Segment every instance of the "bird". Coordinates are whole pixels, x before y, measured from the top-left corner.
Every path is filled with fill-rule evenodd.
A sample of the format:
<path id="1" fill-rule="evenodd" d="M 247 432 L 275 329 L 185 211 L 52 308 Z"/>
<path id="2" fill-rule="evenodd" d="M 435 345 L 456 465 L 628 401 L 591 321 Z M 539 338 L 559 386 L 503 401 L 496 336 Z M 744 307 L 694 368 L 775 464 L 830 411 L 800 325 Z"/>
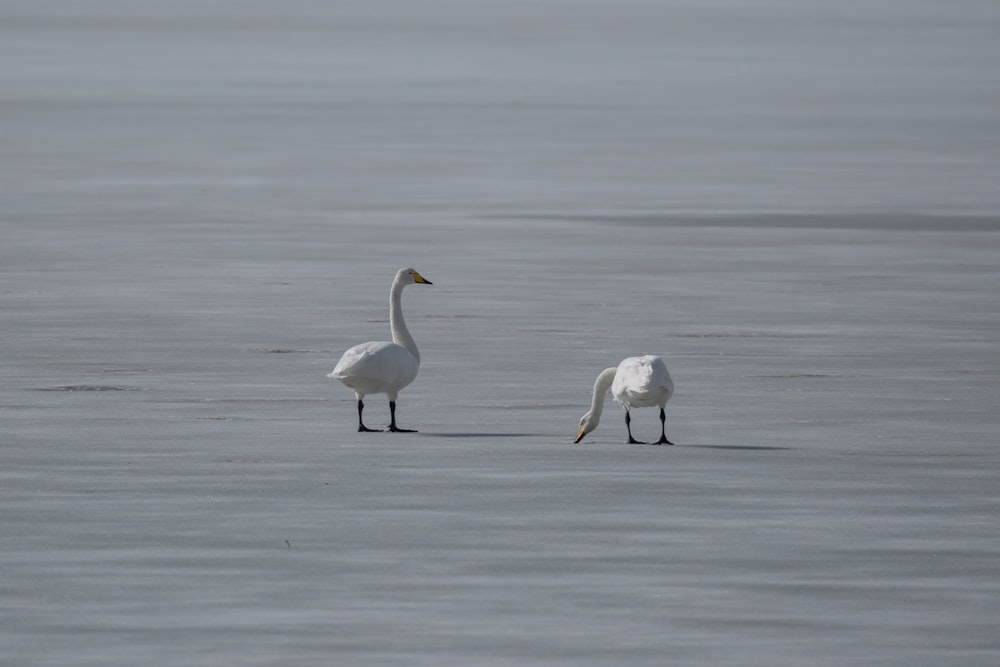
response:
<path id="1" fill-rule="evenodd" d="M 649 444 L 635 440 L 631 432 L 630 425 L 631 421 L 630 408 L 660 406 L 661 436 L 655 444 L 675 444 L 667 439 L 665 432 L 665 405 L 674 392 L 674 386 L 666 365 L 662 358 L 652 355 L 645 355 L 625 358 L 618 366 L 605 369 L 598 376 L 595 382 L 590 410 L 581 417 L 576 443 L 580 442 L 584 436 L 597 428 L 601 416 L 606 395 L 610 387 L 614 399 L 625 408 L 625 421 L 628 433 L 627 444 Z"/>
<path id="2" fill-rule="evenodd" d="M 420 354 L 404 320 L 401 305 L 401 296 L 404 287 L 411 284 L 434 284 L 412 268 L 401 268 L 396 274 L 390 289 L 390 327 L 393 341 L 375 341 L 358 344 L 345 351 L 331 373 L 327 377 L 338 380 L 354 391 L 357 398 L 358 432 L 379 432 L 383 430 L 370 428 L 363 423 L 364 397 L 370 394 L 388 394 L 391 420 L 388 430 L 392 432 L 416 432 L 415 430 L 399 428 L 396 422 L 396 401 L 399 391 L 410 384 L 417 376 L 420 363 Z"/>

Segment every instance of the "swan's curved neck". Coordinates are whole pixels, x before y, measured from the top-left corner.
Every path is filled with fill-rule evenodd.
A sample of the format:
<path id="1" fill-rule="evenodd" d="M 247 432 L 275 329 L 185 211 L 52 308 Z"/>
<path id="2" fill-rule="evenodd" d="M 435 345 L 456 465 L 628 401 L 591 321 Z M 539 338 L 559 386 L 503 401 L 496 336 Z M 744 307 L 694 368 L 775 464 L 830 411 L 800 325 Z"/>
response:
<path id="1" fill-rule="evenodd" d="M 401 306 L 401 296 L 405 284 L 398 281 L 394 281 L 390 290 L 390 326 L 393 342 L 406 348 L 414 357 L 419 364 L 420 356 L 416 344 L 409 332 L 404 319 Z"/>
<path id="2" fill-rule="evenodd" d="M 596 426 L 600 419 L 607 393 L 613 382 L 617 369 L 613 367 L 606 369 L 600 373 L 595 381 L 590 412 L 592 422 Z"/>

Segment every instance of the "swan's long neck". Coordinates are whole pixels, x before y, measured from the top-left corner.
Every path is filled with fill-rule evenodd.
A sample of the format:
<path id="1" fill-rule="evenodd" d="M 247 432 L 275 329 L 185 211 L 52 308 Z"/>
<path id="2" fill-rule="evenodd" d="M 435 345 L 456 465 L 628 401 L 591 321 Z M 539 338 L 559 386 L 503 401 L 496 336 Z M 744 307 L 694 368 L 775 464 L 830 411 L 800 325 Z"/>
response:
<path id="1" fill-rule="evenodd" d="M 595 427 L 599 422 L 607 393 L 613 382 L 617 369 L 613 367 L 606 369 L 599 374 L 594 385 L 592 400 L 590 411 L 591 421 Z"/>
<path id="2" fill-rule="evenodd" d="M 398 281 L 393 282 L 390 291 L 390 326 L 393 342 L 406 348 L 414 357 L 419 364 L 420 356 L 416 344 L 409 332 L 404 319 L 401 306 L 401 296 L 405 284 Z"/>

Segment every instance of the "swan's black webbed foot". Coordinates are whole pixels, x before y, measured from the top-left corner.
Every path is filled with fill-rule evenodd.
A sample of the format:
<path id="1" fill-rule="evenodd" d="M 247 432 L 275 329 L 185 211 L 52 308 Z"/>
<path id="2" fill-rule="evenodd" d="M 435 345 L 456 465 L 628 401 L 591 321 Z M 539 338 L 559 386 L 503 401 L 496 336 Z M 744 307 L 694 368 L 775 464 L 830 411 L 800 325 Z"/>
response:
<path id="1" fill-rule="evenodd" d="M 359 397 L 357 404 L 357 408 L 359 420 L 358 432 L 382 432 L 382 429 L 374 429 L 367 427 L 363 424 L 363 416 L 364 405 L 363 401 Z"/>
<path id="2" fill-rule="evenodd" d="M 627 444 L 648 444 L 648 443 L 636 440 L 631 433 L 630 425 L 631 421 L 630 413 L 626 408 L 625 415 L 625 421 L 627 429 L 628 437 Z"/>
<path id="3" fill-rule="evenodd" d="M 417 432 L 414 430 L 408 429 L 404 429 L 397 427 L 395 414 L 396 412 L 396 405 L 395 401 L 389 401 L 390 408 L 391 422 L 389 428 L 389 432 L 410 433 Z"/>
<path id="4" fill-rule="evenodd" d="M 661 407 L 659 416 L 661 423 L 661 435 L 659 439 L 656 444 L 662 444 L 673 445 L 674 443 L 670 442 L 667 438 L 665 434 L 665 417 L 666 417 L 664 408 Z"/>

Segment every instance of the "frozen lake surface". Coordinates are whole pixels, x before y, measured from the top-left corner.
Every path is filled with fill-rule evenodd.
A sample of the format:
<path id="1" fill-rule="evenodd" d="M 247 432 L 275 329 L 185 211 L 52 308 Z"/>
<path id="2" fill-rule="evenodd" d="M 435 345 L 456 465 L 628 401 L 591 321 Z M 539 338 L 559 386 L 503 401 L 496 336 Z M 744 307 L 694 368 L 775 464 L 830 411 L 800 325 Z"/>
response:
<path id="1" fill-rule="evenodd" d="M 390 2 L 358 9 L 307 3 L 148 6 L 104 1 L 93 4 L 4 2 L 0 258 L 3 381 L 0 385 L 0 653 L 9 665 L 399 665 L 998 665 L 1000 607 L 1000 308 L 996 8 L 967 1 L 942 25 L 943 8 L 882 2 L 851 10 L 780 5 L 593 4 L 567 18 L 561 2 L 515 3 L 473 12 L 436 0 L 437 14 Z M 435 283 L 407 287 L 402 305 L 424 361 L 418 379 L 399 396 L 399 423 L 417 434 L 357 434 L 353 394 L 325 377 L 347 346 L 388 336 L 387 292 L 394 270 L 409 264 Z M 626 446 L 622 413 L 610 404 L 599 429 L 572 445 L 597 372 L 639 352 L 664 355 L 676 384 L 666 428 L 676 447 Z M 636 436 L 658 435 L 655 409 L 633 411 Z M 384 396 L 366 400 L 369 426 L 389 422 Z"/>

